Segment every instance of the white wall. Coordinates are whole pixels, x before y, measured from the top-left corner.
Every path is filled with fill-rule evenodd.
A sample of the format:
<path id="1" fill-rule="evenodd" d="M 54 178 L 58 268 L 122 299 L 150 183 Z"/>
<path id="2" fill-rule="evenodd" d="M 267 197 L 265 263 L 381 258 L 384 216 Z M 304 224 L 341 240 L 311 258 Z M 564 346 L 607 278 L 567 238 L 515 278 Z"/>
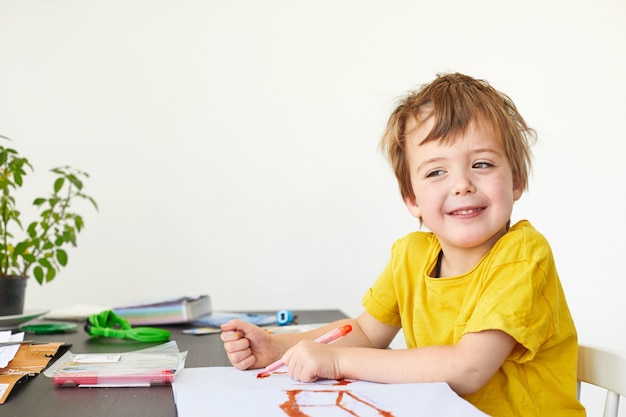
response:
<path id="1" fill-rule="evenodd" d="M 386 263 L 392 241 L 419 226 L 402 205 L 392 173 L 377 151 L 377 142 L 397 96 L 432 79 L 440 71 L 459 71 L 485 79 L 511 96 L 528 122 L 541 133 L 530 191 L 517 205 L 514 219 L 527 218 L 551 240 L 581 340 L 626 350 L 626 324 L 623 200 L 626 111 L 626 5 L 622 0 L 574 1 L 393 1 L 180 1 L 2 0 L 0 10 L 0 133 L 14 138 L 15 145 L 37 168 L 24 189 L 28 199 L 49 190 L 47 169 L 67 163 L 91 173 L 87 188 L 102 208 L 98 214 L 85 207 L 86 228 L 70 257 L 69 266 L 48 286 L 29 282 L 27 308 L 53 308 L 77 303 L 115 305 L 147 298 L 209 292 L 216 309 L 293 309 L 338 308 L 351 315 L 359 314 L 361 297 Z"/>

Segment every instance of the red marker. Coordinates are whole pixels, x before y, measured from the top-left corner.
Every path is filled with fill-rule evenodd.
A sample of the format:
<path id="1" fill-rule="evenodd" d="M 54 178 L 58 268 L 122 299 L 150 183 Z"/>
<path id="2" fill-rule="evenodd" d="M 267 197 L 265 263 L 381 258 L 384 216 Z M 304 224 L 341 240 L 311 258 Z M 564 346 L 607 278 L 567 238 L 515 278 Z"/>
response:
<path id="1" fill-rule="evenodd" d="M 329 344 L 343 337 L 352 331 L 352 327 L 349 323 L 333 330 L 314 340 L 315 342 L 325 344 Z M 261 372 L 257 376 L 257 378 L 264 378 L 269 376 L 273 372 L 285 365 L 281 359 L 269 365 Z"/>

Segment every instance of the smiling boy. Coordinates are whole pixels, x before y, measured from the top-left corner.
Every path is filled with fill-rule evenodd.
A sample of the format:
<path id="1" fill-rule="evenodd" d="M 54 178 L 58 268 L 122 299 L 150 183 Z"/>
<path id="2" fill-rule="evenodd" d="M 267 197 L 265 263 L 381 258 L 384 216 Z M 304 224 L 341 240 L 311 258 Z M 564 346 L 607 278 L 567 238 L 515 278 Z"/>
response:
<path id="1" fill-rule="evenodd" d="M 388 383 L 446 381 L 457 393 L 491 416 L 582 416 L 586 413 L 576 397 L 577 336 L 547 240 L 526 220 L 510 225 L 513 206 L 527 187 L 534 132 L 528 127 L 511 100 L 485 82 L 458 73 L 439 75 L 434 81 L 402 99 L 390 117 L 380 145 L 393 167 L 406 208 L 429 230 L 411 233 L 395 242 L 387 266 L 363 298 L 364 312 L 357 318 L 340 322 L 352 324 L 353 331 L 333 345 L 322 345 L 311 341 L 341 323 L 334 323 L 306 333 L 269 335 L 255 326 L 236 320 L 223 326 L 222 338 L 231 363 L 239 369 L 260 368 L 282 357 L 292 378 L 307 382 L 323 378 L 349 378 Z M 399 330 L 403 330 L 408 349 L 394 350 L 386 349 Z"/>

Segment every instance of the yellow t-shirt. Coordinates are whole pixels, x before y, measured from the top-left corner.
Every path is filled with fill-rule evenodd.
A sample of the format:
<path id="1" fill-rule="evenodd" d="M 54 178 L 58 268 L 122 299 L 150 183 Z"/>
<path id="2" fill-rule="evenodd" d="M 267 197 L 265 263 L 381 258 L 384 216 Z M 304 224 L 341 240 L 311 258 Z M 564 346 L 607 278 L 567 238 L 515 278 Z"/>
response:
<path id="1" fill-rule="evenodd" d="M 493 377 L 478 392 L 464 397 L 482 411 L 494 417 L 533 416 L 548 417 L 569 416 L 585 416 L 585 410 L 576 398 L 577 333 L 569 311 L 548 241 L 527 221 L 520 221 L 505 234 L 472 270 L 461 276 L 445 278 L 430 278 L 441 247 L 433 233 L 423 232 L 412 233 L 394 243 L 390 262 L 362 301 L 366 311 L 382 323 L 402 327 L 408 348 L 437 345 L 452 345 L 458 343 L 464 334 L 493 329 L 502 330 L 517 340 L 518 344 Z"/>

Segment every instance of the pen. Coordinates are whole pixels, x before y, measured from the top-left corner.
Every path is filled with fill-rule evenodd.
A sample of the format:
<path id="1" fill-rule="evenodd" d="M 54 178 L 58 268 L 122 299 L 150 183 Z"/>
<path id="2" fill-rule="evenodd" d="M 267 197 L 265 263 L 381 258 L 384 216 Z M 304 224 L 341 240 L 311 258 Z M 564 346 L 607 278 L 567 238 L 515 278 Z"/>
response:
<path id="1" fill-rule="evenodd" d="M 32 340 L 24 340 L 22 341 L 16 341 L 0 342 L 0 347 L 15 345 L 18 345 L 25 344 L 33 342 Z"/>
<path id="2" fill-rule="evenodd" d="M 352 327 L 350 324 L 346 324 L 331 331 L 325 334 L 314 340 L 314 342 L 325 344 L 329 344 L 343 337 L 352 331 Z M 269 365 L 261 372 L 257 376 L 257 378 L 264 378 L 269 376 L 271 372 L 273 372 L 285 365 L 282 359 L 280 359 Z"/>

